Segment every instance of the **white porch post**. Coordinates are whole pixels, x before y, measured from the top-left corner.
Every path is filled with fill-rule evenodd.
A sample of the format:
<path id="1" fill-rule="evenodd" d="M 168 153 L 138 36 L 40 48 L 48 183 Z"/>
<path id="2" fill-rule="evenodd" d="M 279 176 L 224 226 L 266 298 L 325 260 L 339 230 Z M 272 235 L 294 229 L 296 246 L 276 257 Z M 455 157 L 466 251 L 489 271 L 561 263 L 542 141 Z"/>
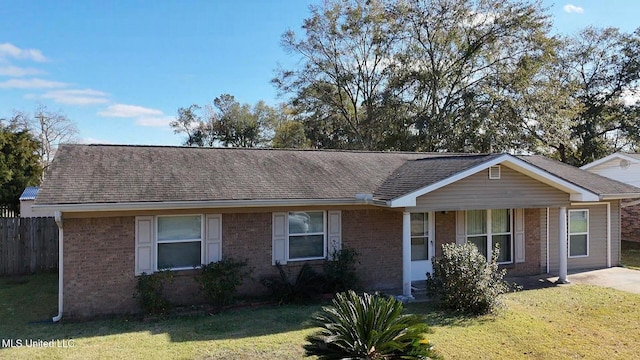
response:
<path id="1" fill-rule="evenodd" d="M 411 298 L 411 228 L 411 218 L 409 212 L 403 212 L 402 253 L 402 267 L 403 295 Z"/>
<path id="2" fill-rule="evenodd" d="M 558 283 L 568 283 L 567 276 L 567 215 L 567 211 L 566 207 L 560 207 L 559 211 L 558 226 L 559 231 L 558 233 L 559 255 L 559 276 Z"/>

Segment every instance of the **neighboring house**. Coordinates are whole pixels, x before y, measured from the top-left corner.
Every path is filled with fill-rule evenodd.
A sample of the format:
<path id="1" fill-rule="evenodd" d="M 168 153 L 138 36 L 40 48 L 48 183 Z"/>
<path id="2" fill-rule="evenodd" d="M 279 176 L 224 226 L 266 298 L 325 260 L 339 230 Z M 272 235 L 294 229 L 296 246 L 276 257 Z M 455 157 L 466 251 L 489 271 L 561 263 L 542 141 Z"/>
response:
<path id="1" fill-rule="evenodd" d="M 583 166 L 580 168 L 590 172 L 634 186 L 640 187 L 640 154 L 630 153 L 615 153 Z M 621 218 L 622 227 L 621 234 L 622 240 L 633 241 L 640 242 L 640 199 L 628 199 L 622 201 Z"/>
<path id="2" fill-rule="evenodd" d="M 245 260 L 254 271 L 239 291 L 244 294 L 257 294 L 266 291 L 256 280 L 263 276 L 278 273 L 274 266 L 278 261 L 294 274 L 305 263 L 321 267 L 333 251 L 347 246 L 360 253 L 358 271 L 365 289 L 396 290 L 410 297 L 412 281 L 422 281 L 432 269 L 431 258 L 439 253 L 442 244 L 472 242 L 486 255 L 498 243 L 501 250 L 499 262 L 512 275 L 555 273 L 565 282 L 568 270 L 617 266 L 620 258 L 620 199 L 640 196 L 640 189 L 539 156 L 514 156 L 507 154 L 468 154 L 290 150 L 94 145 L 61 145 L 36 198 L 35 208 L 55 211 L 60 230 L 59 316 L 81 317 L 138 311 L 134 295 L 137 275 L 169 267 L 177 271 L 176 281 L 167 288 L 172 301 L 189 304 L 198 300 L 193 267 L 228 257 Z"/>
<path id="3" fill-rule="evenodd" d="M 42 211 L 33 211 L 32 206 L 38 193 L 39 189 L 38 187 L 26 187 L 19 199 L 20 203 L 20 217 L 24 218 L 39 217 L 54 217 L 54 210 Z"/>

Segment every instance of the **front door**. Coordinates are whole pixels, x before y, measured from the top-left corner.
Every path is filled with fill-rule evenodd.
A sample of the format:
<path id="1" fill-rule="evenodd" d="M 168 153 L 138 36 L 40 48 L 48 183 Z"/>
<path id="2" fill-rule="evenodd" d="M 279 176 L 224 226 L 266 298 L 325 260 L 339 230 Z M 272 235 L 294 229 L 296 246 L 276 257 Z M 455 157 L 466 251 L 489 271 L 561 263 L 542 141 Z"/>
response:
<path id="1" fill-rule="evenodd" d="M 432 273 L 432 264 L 431 259 L 434 254 L 434 240 L 433 221 L 434 217 L 433 212 L 430 213 L 426 212 L 424 213 L 411 213 L 411 280 L 414 281 L 426 280 L 426 272 Z"/>

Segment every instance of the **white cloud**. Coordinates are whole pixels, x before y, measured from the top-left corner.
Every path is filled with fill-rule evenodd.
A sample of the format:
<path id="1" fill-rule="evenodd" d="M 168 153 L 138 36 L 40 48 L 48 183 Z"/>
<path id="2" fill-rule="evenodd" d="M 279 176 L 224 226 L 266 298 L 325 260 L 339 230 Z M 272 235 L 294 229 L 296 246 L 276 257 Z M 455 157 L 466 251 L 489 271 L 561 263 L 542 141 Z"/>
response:
<path id="1" fill-rule="evenodd" d="M 568 4 L 563 7 L 563 10 L 568 13 L 575 13 L 580 14 L 584 13 L 584 8 L 572 4 Z"/>
<path id="2" fill-rule="evenodd" d="M 36 78 L 32 78 L 30 79 L 10 79 L 0 83 L 0 88 L 5 88 L 9 89 L 13 88 L 22 89 L 38 89 L 57 88 L 61 88 L 69 86 L 67 83 L 60 82 L 47 80 Z"/>
<path id="3" fill-rule="evenodd" d="M 162 111 L 158 110 L 135 105 L 119 104 L 115 104 L 108 107 L 104 110 L 98 112 L 98 116 L 109 117 L 138 118 L 145 117 L 163 115 Z"/>
<path id="4" fill-rule="evenodd" d="M 148 127 L 165 127 L 169 126 L 169 124 L 174 118 L 170 116 L 164 116 L 160 117 L 144 117 L 138 118 L 135 122 L 136 126 L 137 125 Z"/>
<path id="5" fill-rule="evenodd" d="M 9 66 L 0 66 L 0 76 L 19 77 L 30 75 L 34 75 L 43 74 L 44 72 L 40 70 L 33 68 L 26 68 L 8 65 Z"/>
<path id="6" fill-rule="evenodd" d="M 57 103 L 75 105 L 79 105 L 100 104 L 109 102 L 107 98 L 108 94 L 104 92 L 91 89 L 69 89 L 67 90 L 58 90 L 50 91 L 42 95 L 41 98 L 51 99 Z"/>
<path id="7" fill-rule="evenodd" d="M 119 104 L 115 104 L 109 106 L 105 109 L 96 113 L 100 116 L 105 117 L 111 117 L 130 118 L 135 119 L 135 124 L 140 126 L 151 127 L 167 127 L 173 119 L 173 117 L 165 115 L 161 110 L 153 109 L 135 105 Z"/>
<path id="8" fill-rule="evenodd" d="M 38 62 L 45 62 L 49 60 L 44 56 L 40 50 L 34 49 L 22 49 L 10 43 L 2 43 L 0 46 L 0 58 L 13 57 L 11 58 L 31 60 Z"/>

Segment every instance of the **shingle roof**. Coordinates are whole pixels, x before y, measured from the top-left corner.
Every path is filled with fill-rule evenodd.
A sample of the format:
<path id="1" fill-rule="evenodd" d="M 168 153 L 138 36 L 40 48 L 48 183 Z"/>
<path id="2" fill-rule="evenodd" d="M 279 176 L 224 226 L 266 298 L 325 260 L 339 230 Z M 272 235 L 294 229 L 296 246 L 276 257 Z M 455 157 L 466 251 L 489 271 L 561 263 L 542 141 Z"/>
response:
<path id="1" fill-rule="evenodd" d="M 519 158 L 530 164 L 535 166 L 594 193 L 601 195 L 636 193 L 640 192 L 639 188 L 620 182 L 580 169 L 546 157 L 537 155 L 531 155 L 527 156 L 519 156 Z"/>
<path id="2" fill-rule="evenodd" d="M 35 199 L 39 189 L 38 187 L 26 187 L 19 199 L 20 201 L 29 200 L 33 200 Z"/>
<path id="3" fill-rule="evenodd" d="M 152 146 L 90 145 L 61 145 L 41 187 L 36 200 L 37 205 L 60 204 L 84 204 L 189 201 L 246 200 L 344 199 L 353 200 L 358 193 L 373 194 L 375 199 L 389 200 L 445 179 L 455 174 L 502 155 L 498 154 L 471 154 L 425 153 L 289 150 L 259 149 L 201 148 Z M 542 157 L 520 157 L 525 161 L 596 193 L 636 192 L 640 190 Z"/>

